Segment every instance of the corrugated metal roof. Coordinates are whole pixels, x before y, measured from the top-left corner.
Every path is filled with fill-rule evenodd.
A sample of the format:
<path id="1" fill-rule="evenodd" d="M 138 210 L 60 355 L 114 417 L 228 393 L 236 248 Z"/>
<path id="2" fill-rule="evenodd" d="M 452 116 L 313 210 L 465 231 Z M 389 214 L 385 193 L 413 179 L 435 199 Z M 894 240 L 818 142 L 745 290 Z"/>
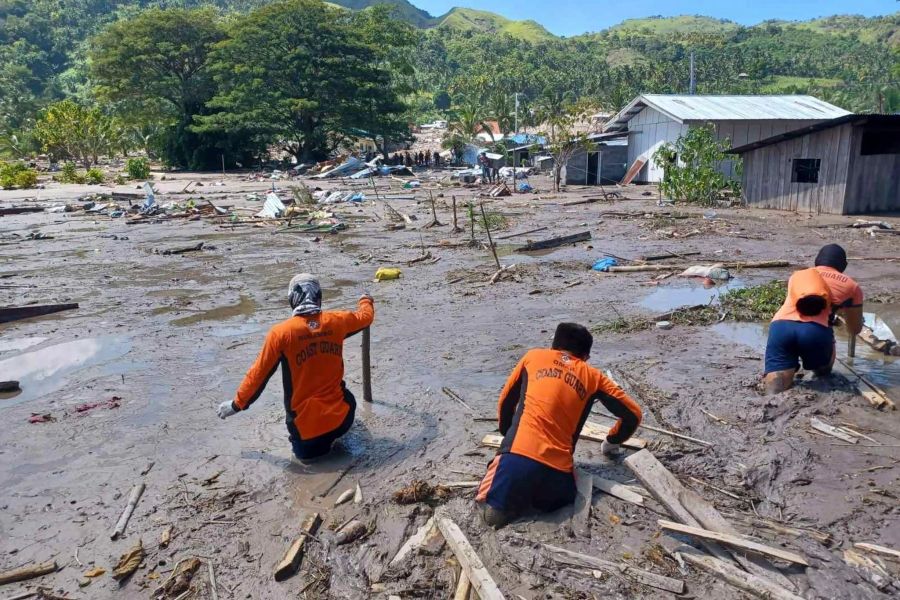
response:
<path id="1" fill-rule="evenodd" d="M 845 110 L 809 95 L 708 96 L 643 94 L 636 98 L 604 126 L 604 131 L 617 131 L 626 129 L 628 121 L 646 107 L 651 107 L 679 122 L 741 120 L 825 120 L 832 119 L 851 114 Z"/>

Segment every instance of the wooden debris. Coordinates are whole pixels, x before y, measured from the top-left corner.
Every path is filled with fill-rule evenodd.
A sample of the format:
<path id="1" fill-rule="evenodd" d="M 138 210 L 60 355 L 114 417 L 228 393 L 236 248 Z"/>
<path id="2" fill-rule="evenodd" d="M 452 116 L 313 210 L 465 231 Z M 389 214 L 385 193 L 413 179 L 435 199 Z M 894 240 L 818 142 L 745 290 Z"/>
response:
<path id="1" fill-rule="evenodd" d="M 429 534 L 435 527 L 434 517 L 430 517 L 410 538 L 408 538 L 388 564 L 392 566 L 398 564 L 414 550 L 421 546 L 425 541 Z"/>
<path id="2" fill-rule="evenodd" d="M 885 568 L 880 560 L 875 556 L 875 560 L 857 552 L 852 549 L 847 549 L 843 551 L 843 559 L 846 564 L 858 570 L 863 576 L 880 590 L 884 590 L 891 585 L 893 579 L 891 575 Z"/>
<path id="3" fill-rule="evenodd" d="M 354 519 L 348 523 L 338 532 L 336 540 L 336 545 L 342 545 L 350 543 L 364 536 L 368 531 L 368 527 L 363 523 Z"/>
<path id="4" fill-rule="evenodd" d="M 3 600 L 24 600 L 32 597 L 37 595 L 38 591 L 26 591 L 6 598 Z"/>
<path id="5" fill-rule="evenodd" d="M 167 249 L 161 252 L 162 255 L 178 255 L 190 252 L 199 251 L 203 248 L 205 242 L 200 242 L 196 244 L 191 246 Z"/>
<path id="6" fill-rule="evenodd" d="M 74 303 L 66 304 L 36 305 L 17 307 L 8 307 L 0 308 L 0 323 L 5 323 L 42 316 L 68 310 L 78 309 L 80 304 Z"/>
<path id="7" fill-rule="evenodd" d="M 160 539 L 159 546 L 166 549 L 171 541 L 171 539 L 173 528 L 172 526 L 167 526 L 161 534 Z"/>
<path id="8" fill-rule="evenodd" d="M 624 459 L 624 464 L 630 468 L 648 491 L 677 519 L 682 523 L 691 526 L 734 535 L 739 535 L 732 525 L 726 520 L 708 503 L 695 493 L 683 487 L 679 480 L 671 473 L 648 451 L 644 450 L 631 455 Z M 779 586 L 794 589 L 793 585 L 780 571 L 763 559 L 736 554 L 733 558 L 745 569 L 762 577 L 772 577 Z M 733 557 L 723 547 L 711 540 L 701 540 L 710 553 L 717 558 L 728 561 Z"/>
<path id="9" fill-rule="evenodd" d="M 34 564 L 0 573 L 0 585 L 28 580 L 48 574 L 52 573 L 58 570 L 57 562 L 53 561 L 49 562 Z"/>
<path id="10" fill-rule="evenodd" d="M 141 476 L 145 476 L 148 474 L 155 464 L 155 461 L 151 461 L 141 470 L 140 474 Z"/>
<path id="11" fill-rule="evenodd" d="M 451 490 L 440 485 L 433 486 L 426 482 L 419 480 L 415 480 L 411 484 L 396 491 L 393 495 L 394 502 L 401 504 L 411 504 L 420 502 L 439 501 L 446 501 L 452 494 Z"/>
<path id="12" fill-rule="evenodd" d="M 450 482 L 446 482 L 441 484 L 442 486 L 450 489 L 478 487 L 482 481 L 452 481 Z"/>
<path id="13" fill-rule="evenodd" d="M 145 554 L 140 538 L 136 544 L 120 557 L 117 563 L 113 569 L 112 577 L 118 581 L 125 579 L 135 572 L 142 561 L 143 561 Z"/>
<path id="14" fill-rule="evenodd" d="M 16 392 L 20 390 L 20 385 L 19 381 L 0 381 L 0 393 L 7 393 Z"/>
<path id="15" fill-rule="evenodd" d="M 618 563 L 583 554 L 548 544 L 542 546 L 549 551 L 551 557 L 558 562 L 596 569 L 619 574 L 632 581 L 676 594 L 684 594 L 685 586 L 683 581 L 656 574 L 624 563 Z"/>
<path id="16" fill-rule="evenodd" d="M 216 582 L 214 568 L 212 562 L 208 561 L 207 563 L 208 567 L 209 579 L 211 595 L 213 600 L 218 600 L 218 595 Z"/>
<path id="17" fill-rule="evenodd" d="M 605 440 L 610 428 L 604 426 L 596 423 L 586 422 L 579 439 L 588 440 L 598 442 Z M 499 448 L 504 437 L 498 434 L 486 434 L 480 443 L 484 446 Z M 643 439 L 632 437 L 622 443 L 623 447 L 635 450 L 639 450 L 646 447 L 647 442 Z"/>
<path id="18" fill-rule="evenodd" d="M 858 378 L 860 383 L 865 387 L 860 390 L 863 396 L 868 400 L 871 405 L 880 410 L 896 410 L 896 405 L 883 389 L 866 378 L 838 357 L 836 361 Z"/>
<path id="19" fill-rule="evenodd" d="M 675 253 L 670 251 L 664 254 L 642 256 L 641 260 L 648 262 L 660 260 L 665 260 L 675 258 L 684 258 L 690 256 L 694 256 L 702 254 L 698 251 L 687 252 L 683 252 Z"/>
<path id="20" fill-rule="evenodd" d="M 591 236 L 590 230 L 574 234 L 553 238 L 541 241 L 531 243 L 516 249 L 516 252 L 525 252 L 542 250 L 554 248 L 564 245 L 590 240 Z"/>
<path id="21" fill-rule="evenodd" d="M 718 487 L 714 485 L 691 476 L 689 476 L 688 479 L 702 486 L 710 488 L 736 500 L 743 500 L 739 496 L 722 488 Z"/>
<path id="22" fill-rule="evenodd" d="M 183 559 L 178 562 L 170 575 L 163 584 L 163 585 L 154 592 L 154 596 L 171 596 L 182 597 L 191 591 L 190 585 L 195 573 L 200 569 L 201 562 L 198 558 L 192 557 L 191 558 Z"/>
<path id="23" fill-rule="evenodd" d="M 101 576 L 106 573 L 106 569 L 99 567 L 95 567 L 90 569 L 84 573 L 84 577 L 91 578 L 95 578 Z"/>
<path id="24" fill-rule="evenodd" d="M 686 546 L 679 549 L 677 556 L 691 565 L 704 570 L 716 577 L 736 587 L 764 600 L 803 600 L 802 596 L 797 595 L 765 578 L 743 571 L 729 562 L 705 555 L 694 549 Z"/>
<path id="25" fill-rule="evenodd" d="M 459 575 L 456 589 L 453 596 L 453 600 L 468 600 L 472 587 L 469 579 L 463 570 L 461 570 Z"/>
<path id="26" fill-rule="evenodd" d="M 815 417 L 810 418 L 810 426 L 816 430 L 849 443 L 855 444 L 859 441 L 857 438 L 841 430 L 826 423 Z"/>
<path id="27" fill-rule="evenodd" d="M 449 397 L 459 403 L 469 411 L 470 413 L 475 414 L 475 411 L 454 391 L 447 387 L 442 387 L 442 392 Z"/>
<path id="28" fill-rule="evenodd" d="M 440 514 L 435 517 L 435 522 L 461 565 L 463 571 L 481 600 L 505 600 L 503 596 L 490 574 L 484 566 L 481 560 L 461 530 L 449 517 Z"/>
<path id="29" fill-rule="evenodd" d="M 690 535 L 694 537 L 720 542 L 731 546 L 765 555 L 792 563 L 809 566 L 808 561 L 800 555 L 792 552 L 767 546 L 741 536 L 716 532 L 696 527 L 688 526 L 662 519 L 657 519 L 658 524 L 664 529 Z"/>
<path id="30" fill-rule="evenodd" d="M 306 517 L 301 524 L 300 528 L 301 532 L 288 549 L 283 558 L 276 568 L 274 576 L 275 581 L 282 581 L 296 573 L 300 566 L 303 556 L 304 550 L 308 537 L 315 534 L 321 522 L 320 513 L 314 512 Z"/>
<path id="31" fill-rule="evenodd" d="M 509 234 L 502 236 L 497 237 L 498 240 L 504 240 L 522 236 L 543 231 L 549 229 L 545 225 L 544 227 L 540 227 L 526 231 L 517 233 Z"/>
<path id="32" fill-rule="evenodd" d="M 618 184 L 622 186 L 630 184 L 635 178 L 647 162 L 647 158 L 639 157 L 631 165 L 623 178 Z"/>
<path id="33" fill-rule="evenodd" d="M 614 273 L 618 272 L 621 273 L 651 271 L 666 271 L 676 269 L 685 270 L 691 265 L 684 265 L 680 266 L 672 265 L 628 265 L 626 266 L 614 266 L 609 268 L 609 272 Z M 776 260 L 774 261 L 740 262 L 722 263 L 725 268 L 734 269 L 761 268 L 777 268 L 790 266 L 790 261 Z"/>
<path id="34" fill-rule="evenodd" d="M 355 491 L 353 488 L 350 488 L 341 493 L 335 501 L 334 506 L 336 507 L 349 501 L 353 498 Z"/>
<path id="35" fill-rule="evenodd" d="M 857 542 L 852 545 L 856 548 L 892 557 L 896 559 L 900 559 L 900 551 L 887 547 L 869 543 L 861 543 Z"/>
<path id="36" fill-rule="evenodd" d="M 584 470 L 576 467 L 575 479 L 576 483 L 577 493 L 574 506 L 574 511 L 572 521 L 574 530 L 577 535 L 590 537 L 590 513 L 592 504 L 593 488 L 593 479 L 592 475 Z"/>
<path id="37" fill-rule="evenodd" d="M 643 506 L 644 498 L 639 494 L 633 491 L 626 485 L 610 480 L 594 476 L 593 479 L 593 486 L 605 493 L 636 505 Z"/>
<path id="38" fill-rule="evenodd" d="M 145 487 L 145 483 L 140 483 L 131 490 L 127 504 L 116 525 L 111 535 L 111 540 L 116 540 L 122 535 L 133 512 L 140 498 L 144 491 Z"/>
<path id="39" fill-rule="evenodd" d="M 45 209 L 42 207 L 23 207 L 8 207 L 0 208 L 0 216 L 21 214 L 43 212 Z"/>
<path id="40" fill-rule="evenodd" d="M 833 540 L 831 534 L 813 529 L 793 527 L 789 526 L 766 519 L 744 515 L 737 513 L 730 513 L 729 516 L 741 522 L 745 525 L 751 528 L 761 528 L 768 529 L 777 533 L 788 535 L 795 537 L 807 536 L 825 545 L 830 545 Z"/>

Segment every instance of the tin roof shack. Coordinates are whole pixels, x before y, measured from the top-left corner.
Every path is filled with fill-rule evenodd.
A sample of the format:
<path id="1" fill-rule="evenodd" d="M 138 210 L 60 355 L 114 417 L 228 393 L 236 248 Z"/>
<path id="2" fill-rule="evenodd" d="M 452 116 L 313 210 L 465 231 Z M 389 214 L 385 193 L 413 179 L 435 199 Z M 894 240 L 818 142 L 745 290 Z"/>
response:
<path id="1" fill-rule="evenodd" d="M 673 143 L 692 127 L 713 124 L 719 140 L 727 139 L 732 147 L 741 146 L 799 128 L 846 115 L 847 111 L 811 96 L 798 95 L 770 96 L 715 96 L 643 94 L 636 98 L 603 126 L 603 133 L 628 132 L 628 166 L 639 160 L 646 161 L 635 178 L 635 182 L 657 182 L 662 180 L 663 168 L 652 160 L 652 156 L 661 145 L 667 142 Z M 732 174 L 731 162 L 723 165 L 723 171 L 727 176 Z"/>
<path id="2" fill-rule="evenodd" d="M 746 202 L 752 206 L 815 213 L 842 214 L 857 214 L 900 210 L 900 115 L 849 115 L 775 136 L 732 149 L 733 153 L 741 155 L 744 161 L 743 189 Z"/>
<path id="3" fill-rule="evenodd" d="M 622 180 L 626 174 L 628 155 L 628 141 L 626 132 L 595 134 L 588 136 L 589 143 L 587 149 L 579 149 L 567 162 L 565 166 L 565 183 L 569 185 L 604 185 L 615 184 Z"/>

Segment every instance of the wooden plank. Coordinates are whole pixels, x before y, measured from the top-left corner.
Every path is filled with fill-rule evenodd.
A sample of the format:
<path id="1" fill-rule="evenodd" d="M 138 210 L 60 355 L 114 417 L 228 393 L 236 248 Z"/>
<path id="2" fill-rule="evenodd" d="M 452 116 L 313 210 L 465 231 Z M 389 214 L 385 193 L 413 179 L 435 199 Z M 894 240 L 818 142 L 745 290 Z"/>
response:
<path id="1" fill-rule="evenodd" d="M 592 427 L 588 428 L 588 422 L 583 429 L 580 438 L 586 440 L 598 442 L 605 440 L 609 430 L 607 427 L 594 423 Z M 480 443 L 484 446 L 499 448 L 504 437 L 498 434 L 486 434 Z M 643 439 L 632 437 L 621 444 L 623 447 L 635 450 L 640 450 L 646 447 L 647 442 Z"/>
<path id="2" fill-rule="evenodd" d="M 810 426 L 814 429 L 821 432 L 844 441 L 855 444 L 858 442 L 858 438 L 848 434 L 826 423 L 815 417 L 810 418 Z"/>
<path id="3" fill-rule="evenodd" d="M 550 554 L 551 558 L 559 562 L 619 573 L 632 581 L 676 594 L 683 594 L 685 585 L 683 581 L 656 574 L 624 563 L 618 563 L 583 554 L 548 544 L 542 545 Z"/>
<path id="4" fill-rule="evenodd" d="M 880 410 L 888 409 L 895 410 L 896 406 L 895 404 L 883 389 L 867 379 L 848 364 L 840 358 L 836 358 L 837 362 L 858 378 L 860 385 L 860 392 L 872 405 Z"/>
<path id="5" fill-rule="evenodd" d="M 517 233 L 509 234 L 503 236 L 499 236 L 495 239 L 502 240 L 509 239 L 542 231 L 543 231 L 549 228 L 545 226 L 540 227 L 526 231 Z"/>
<path id="6" fill-rule="evenodd" d="M 420 547 L 424 542 L 435 525 L 434 517 L 431 517 L 409 538 L 404 543 L 390 562 L 389 565 L 392 566 L 400 563 L 414 550 Z"/>
<path id="7" fill-rule="evenodd" d="M 642 157 L 636 159 L 628 170 L 623 178 L 619 183 L 619 185 L 627 185 L 631 183 L 639 173 L 643 167 L 647 163 L 647 159 Z"/>
<path id="8" fill-rule="evenodd" d="M 0 323 L 11 322 L 50 314 L 67 310 L 78 309 L 79 305 L 75 303 L 67 304 L 38 305 L 19 307 L 10 307 L 0 308 Z"/>
<path id="9" fill-rule="evenodd" d="M 472 589 L 471 582 L 463 570 L 459 575 L 457 586 L 453 596 L 453 600 L 468 600 Z"/>
<path id="10" fill-rule="evenodd" d="M 803 596 L 799 596 L 765 578 L 743 571 L 729 562 L 705 555 L 689 547 L 685 547 L 677 553 L 685 562 L 704 570 L 716 577 L 738 588 L 765 600 L 803 600 Z"/>
<path id="11" fill-rule="evenodd" d="M 300 566 L 303 557 L 305 545 L 308 537 L 315 534 L 321 522 L 321 518 L 318 512 L 313 512 L 305 518 L 301 525 L 301 532 L 299 536 L 292 544 L 287 551 L 284 557 L 277 567 L 274 575 L 275 581 L 283 581 L 296 573 Z"/>
<path id="12" fill-rule="evenodd" d="M 739 535 L 736 529 L 716 511 L 713 507 L 694 492 L 684 487 L 676 477 L 671 473 L 648 451 L 641 451 L 626 458 L 624 462 L 635 474 L 653 496 L 681 523 L 691 526 L 734 535 Z M 779 586 L 794 590 L 794 584 L 764 559 L 757 557 L 748 557 L 735 553 L 732 558 L 749 571 L 762 577 L 771 577 Z M 723 547 L 711 540 L 702 540 L 703 544 L 714 556 L 723 560 L 730 560 L 732 556 Z"/>
<path id="13" fill-rule="evenodd" d="M 662 519 L 658 519 L 658 524 L 664 529 L 726 544 L 732 546 L 805 566 L 809 566 L 808 561 L 802 556 L 792 552 L 771 547 L 737 535 L 726 534 L 695 527 L 688 526 Z"/>
<path id="14" fill-rule="evenodd" d="M 5 208 L 0 208 L 0 216 L 30 213 L 42 212 L 46 209 L 42 207 L 7 207 Z"/>
<path id="15" fill-rule="evenodd" d="M 49 561 L 49 562 L 34 564 L 0 573 L 0 585 L 22 581 L 38 577 L 55 572 L 58 568 L 56 561 Z"/>
<path id="16" fill-rule="evenodd" d="M 459 527 L 447 516 L 440 514 L 435 519 L 436 524 L 458 560 L 463 571 L 470 581 L 481 600 L 504 600 L 504 597 L 479 557 Z"/>
<path id="17" fill-rule="evenodd" d="M 900 559 L 900 551 L 891 548 L 869 543 L 854 543 L 854 547 L 872 552 L 889 556 Z"/>
<path id="18" fill-rule="evenodd" d="M 644 498 L 639 494 L 633 491 L 626 485 L 610 480 L 594 476 L 592 482 L 594 487 L 601 490 L 605 493 L 636 505 L 643 506 Z"/>
<path id="19" fill-rule="evenodd" d="M 590 240 L 591 236 L 590 230 L 573 234 L 549 239 L 531 243 L 521 247 L 516 248 L 516 252 L 524 252 L 542 250 L 554 248 L 564 245 Z"/>
<path id="20" fill-rule="evenodd" d="M 593 488 L 592 475 L 583 469 L 576 467 L 575 478 L 577 493 L 574 505 L 573 522 L 573 529 L 577 535 L 585 537 L 590 537 L 590 513 L 592 504 Z"/>

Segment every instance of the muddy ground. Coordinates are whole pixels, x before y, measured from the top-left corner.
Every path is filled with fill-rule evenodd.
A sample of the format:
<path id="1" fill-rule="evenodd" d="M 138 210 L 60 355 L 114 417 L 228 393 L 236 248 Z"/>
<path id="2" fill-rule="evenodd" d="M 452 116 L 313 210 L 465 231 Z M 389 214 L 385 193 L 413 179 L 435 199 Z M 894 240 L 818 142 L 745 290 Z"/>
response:
<path id="1" fill-rule="evenodd" d="M 135 223 L 80 213 L 41 213 L 0 217 L 0 306 L 78 301 L 80 309 L 0 326 L 0 378 L 21 380 L 22 394 L 0 399 L 0 571 L 55 559 L 60 571 L 37 580 L 0 586 L 2 598 L 43 586 L 70 598 L 151 598 L 180 560 L 195 556 L 213 565 L 219 598 L 449 598 L 459 566 L 446 547 L 387 567 L 399 547 L 432 514 L 433 504 L 397 505 L 392 493 L 418 479 L 436 483 L 479 480 L 493 451 L 478 444 L 492 430 L 497 392 L 525 349 L 548 344 L 556 323 L 569 319 L 593 326 L 622 317 L 652 316 L 679 306 L 706 302 L 721 290 L 675 276 L 656 281 L 657 273 L 602 274 L 590 271 L 592 262 L 607 253 L 630 259 L 667 252 L 701 252 L 680 264 L 782 259 L 808 266 L 822 243 L 841 242 L 853 259 L 900 257 L 900 237 L 844 228 L 855 219 L 730 208 L 705 209 L 657 207 L 655 189 L 633 186 L 623 190 L 626 200 L 563 207 L 565 202 L 598 195 L 595 187 L 552 193 L 546 177 L 531 180 L 539 193 L 486 200 L 486 208 L 506 217 L 498 237 L 543 227 L 547 230 L 497 242 L 504 265 L 516 263 L 515 276 L 487 284 L 496 267 L 485 246 L 470 248 L 467 210 L 458 210 L 463 233 L 451 233 L 450 195 L 464 203 L 479 189 L 437 186 L 437 175 L 423 173 L 423 184 L 434 189 L 440 226 L 432 227 L 427 191 L 415 191 L 416 200 L 389 200 L 393 208 L 418 218 L 404 230 L 387 231 L 390 215 L 381 202 L 332 207 L 351 227 L 340 234 L 273 233 L 274 225 L 229 225 L 208 217 Z M 642 429 L 655 455 L 686 485 L 711 502 L 743 533 L 804 554 L 812 566 L 784 570 L 804 598 L 886 598 L 898 593 L 898 561 L 860 552 L 883 565 L 887 579 L 845 564 L 843 552 L 861 541 L 900 549 L 900 415 L 877 411 L 859 394 L 853 377 L 809 380 L 778 398 L 762 397 L 755 388 L 763 366 L 764 324 L 725 322 L 714 325 L 596 336 L 592 363 L 619 376 L 645 408 L 646 423 L 712 442 L 709 448 Z M 350 339 L 345 349 L 348 385 L 360 401 L 356 424 L 329 459 L 308 467 L 291 461 L 278 376 L 251 410 L 221 422 L 215 415 L 216 404 L 231 397 L 270 325 L 289 315 L 284 291 L 290 276 L 305 270 L 321 277 L 327 307 L 350 307 L 364 289 L 374 294 L 377 316 L 372 332 L 374 404 L 362 403 L 359 342 Z M 473 511 L 472 489 L 462 488 L 443 507 L 461 527 L 508 598 L 666 598 L 672 595 L 607 573 L 553 563 L 536 543 L 545 542 L 683 579 L 690 597 L 741 598 L 743 593 L 690 567 L 682 567 L 661 549 L 657 519 L 672 517 L 649 498 L 644 509 L 595 490 L 588 532 L 578 531 L 570 510 L 489 532 Z M 219 204 L 260 208 L 244 194 L 268 190 L 273 182 L 209 174 L 182 174 L 156 182 L 160 203 L 205 197 Z M 279 584 L 271 576 L 309 509 L 324 517 L 298 575 Z M 872 298 L 900 294 L 897 261 L 853 260 L 848 271 Z M 50 184 L 37 192 L 0 191 L 0 205 L 69 202 L 98 188 Z M 636 485 L 622 460 L 604 458 L 595 442 L 581 441 L 576 463 L 591 474 Z M 854 364 L 899 400 L 900 365 L 860 346 Z M 514 251 L 522 242 L 590 230 L 592 240 L 528 255 Z M 810 416 L 850 426 L 876 440 L 850 444 L 811 430 Z M 140 539 L 147 555 L 138 571 L 120 585 L 109 576 L 114 563 Z M 132 487 L 142 481 L 147 487 L 121 540 L 109 538 Z M 369 526 L 368 537 L 336 547 L 334 528 L 352 517 Z M 731 287 L 788 278 L 789 268 L 738 271 Z M 206 564 L 194 576 L 187 598 L 212 598 Z M 372 283 L 374 271 L 386 265 L 403 269 L 401 280 Z M 363 502 L 333 507 L 336 497 L 359 483 Z M 900 330 L 897 305 L 868 305 Z M 201 241 L 204 250 L 180 255 L 153 253 Z M 399 182 L 380 179 L 381 193 L 402 194 Z M 192 179 L 206 183 L 191 194 L 177 194 Z M 794 529 L 789 533 L 758 525 L 763 520 Z M 436 260 L 405 264 L 421 255 L 423 246 Z M 91 580 L 83 575 L 96 565 L 108 572 Z M 160 548 L 160 535 L 171 526 L 171 544 Z M 52 422 L 29 423 L 32 414 L 52 416 Z M 36 230 L 53 239 L 24 239 Z M 674 211 L 689 217 L 644 216 Z M 446 386 L 467 406 L 441 393 Z M 291 182 L 274 181 L 285 192 Z"/>

